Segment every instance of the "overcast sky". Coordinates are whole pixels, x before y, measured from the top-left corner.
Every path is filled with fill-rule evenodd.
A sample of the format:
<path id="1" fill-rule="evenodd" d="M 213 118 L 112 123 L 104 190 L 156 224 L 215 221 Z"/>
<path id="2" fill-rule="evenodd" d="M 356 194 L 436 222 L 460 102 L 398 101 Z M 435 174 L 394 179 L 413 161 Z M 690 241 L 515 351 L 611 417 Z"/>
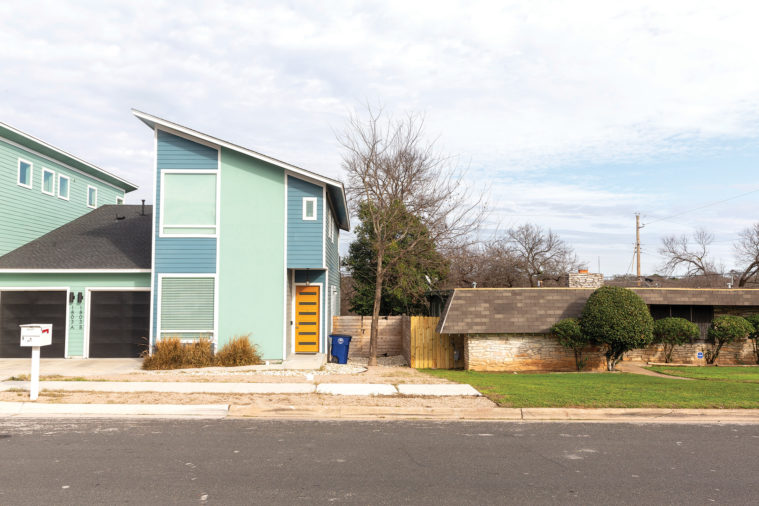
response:
<path id="1" fill-rule="evenodd" d="M 0 2 L 0 120 L 139 184 L 127 202 L 152 201 L 153 140 L 149 130 L 129 112 L 134 107 L 340 180 L 340 150 L 333 133 L 342 129 L 347 115 L 365 102 L 382 103 L 390 113 L 421 112 L 426 115 L 428 132 L 442 151 L 455 157 L 476 183 L 489 183 L 490 225 L 503 229 L 529 221 L 551 228 L 573 245 L 584 262 L 608 275 L 629 271 L 633 252 L 635 211 L 643 214 L 643 271 L 653 273 L 661 262 L 656 253 L 662 235 L 689 233 L 701 225 L 716 234 L 715 255 L 729 268 L 734 266 L 731 243 L 740 230 L 757 220 L 758 192 L 664 220 L 672 215 L 759 188 L 757 165 L 759 130 L 759 66 L 757 62 L 759 5 L 755 2 L 625 2 L 518 2 L 269 2 L 39 2 Z"/>

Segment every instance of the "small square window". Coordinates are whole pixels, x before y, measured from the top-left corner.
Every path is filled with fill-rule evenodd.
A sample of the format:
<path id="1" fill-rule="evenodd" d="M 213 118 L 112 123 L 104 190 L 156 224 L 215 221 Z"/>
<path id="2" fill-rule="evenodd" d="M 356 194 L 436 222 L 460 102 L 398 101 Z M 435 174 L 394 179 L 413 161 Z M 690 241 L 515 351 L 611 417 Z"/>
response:
<path id="1" fill-rule="evenodd" d="M 317 199 L 314 197 L 303 197 L 303 220 L 317 220 Z"/>
<path id="2" fill-rule="evenodd" d="M 33 167 L 31 163 L 21 159 L 18 159 L 18 185 L 28 188 L 32 188 Z"/>
<path id="3" fill-rule="evenodd" d="M 70 181 L 69 177 L 59 174 L 58 179 L 58 197 L 65 200 L 69 200 L 70 188 Z"/>
<path id="4" fill-rule="evenodd" d="M 90 186 L 88 186 L 87 195 L 87 206 L 92 208 L 96 208 L 97 206 L 97 188 Z"/>
<path id="5" fill-rule="evenodd" d="M 119 205 L 123 205 L 124 203 L 124 199 L 121 197 L 117 197 L 116 200 L 116 204 Z"/>
<path id="6" fill-rule="evenodd" d="M 55 174 L 51 169 L 42 168 L 42 193 L 49 195 L 55 195 Z"/>

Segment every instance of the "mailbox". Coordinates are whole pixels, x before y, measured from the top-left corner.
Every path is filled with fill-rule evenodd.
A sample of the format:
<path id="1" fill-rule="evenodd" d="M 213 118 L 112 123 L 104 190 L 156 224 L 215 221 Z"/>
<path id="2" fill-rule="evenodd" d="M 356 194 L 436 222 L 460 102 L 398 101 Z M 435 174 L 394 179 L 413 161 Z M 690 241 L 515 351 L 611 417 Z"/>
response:
<path id="1" fill-rule="evenodd" d="M 20 325 L 21 330 L 20 335 L 20 346 L 25 347 L 35 347 L 51 345 L 52 341 L 52 324 L 27 324 L 23 325 Z"/>

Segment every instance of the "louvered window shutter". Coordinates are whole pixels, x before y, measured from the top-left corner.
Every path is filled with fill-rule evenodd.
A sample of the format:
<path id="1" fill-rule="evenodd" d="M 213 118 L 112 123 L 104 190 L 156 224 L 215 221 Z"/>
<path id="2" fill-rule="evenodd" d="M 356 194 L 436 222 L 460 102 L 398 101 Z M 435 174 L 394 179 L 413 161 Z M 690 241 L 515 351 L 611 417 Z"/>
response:
<path id="1" fill-rule="evenodd" d="M 214 278 L 204 277 L 163 277 L 161 284 L 161 307 L 160 326 L 162 337 L 171 337 L 172 334 L 176 334 L 180 337 L 196 337 L 207 336 L 214 330 Z"/>

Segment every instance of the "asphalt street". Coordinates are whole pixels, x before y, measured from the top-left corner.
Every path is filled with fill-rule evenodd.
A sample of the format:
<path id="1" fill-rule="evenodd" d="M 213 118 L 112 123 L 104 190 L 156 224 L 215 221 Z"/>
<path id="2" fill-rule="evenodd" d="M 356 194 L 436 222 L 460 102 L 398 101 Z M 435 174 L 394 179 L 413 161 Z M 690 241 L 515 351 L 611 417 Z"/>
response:
<path id="1" fill-rule="evenodd" d="M 759 504 L 759 425 L 683 425 L 551 423 L 385 422 L 234 420 L 127 420 L 15 419 L 0 421 L 0 504 L 306 504 L 310 503 L 351 504 Z"/>

